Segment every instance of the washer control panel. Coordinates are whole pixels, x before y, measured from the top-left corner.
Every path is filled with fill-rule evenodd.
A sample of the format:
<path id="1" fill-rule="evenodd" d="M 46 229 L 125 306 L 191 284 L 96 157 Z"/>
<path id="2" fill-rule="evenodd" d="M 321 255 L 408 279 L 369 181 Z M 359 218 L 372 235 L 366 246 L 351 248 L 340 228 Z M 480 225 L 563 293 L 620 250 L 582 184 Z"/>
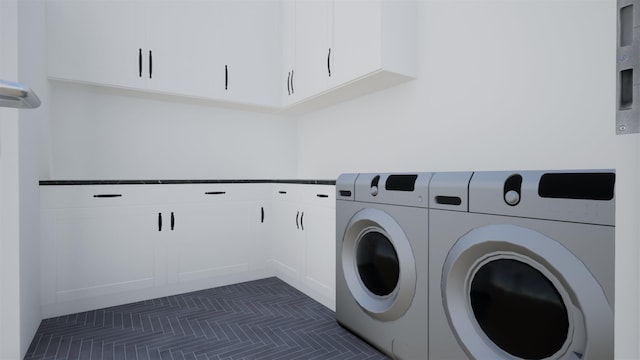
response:
<path id="1" fill-rule="evenodd" d="M 432 173 L 365 173 L 359 174 L 355 182 L 355 201 L 368 202 L 395 205 L 399 205 L 423 207 L 428 207 L 428 188 Z"/>

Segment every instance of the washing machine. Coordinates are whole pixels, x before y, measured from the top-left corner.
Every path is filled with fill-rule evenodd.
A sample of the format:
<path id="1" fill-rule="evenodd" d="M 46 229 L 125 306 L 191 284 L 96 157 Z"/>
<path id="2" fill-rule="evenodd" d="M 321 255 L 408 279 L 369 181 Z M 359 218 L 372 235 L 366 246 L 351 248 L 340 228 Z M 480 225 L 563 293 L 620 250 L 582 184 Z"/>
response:
<path id="1" fill-rule="evenodd" d="M 615 172 L 611 170 L 593 171 L 527 171 L 436 173 L 430 182 L 429 275 L 429 360 L 456 359 L 614 359 L 614 209 Z"/>
<path id="2" fill-rule="evenodd" d="M 427 298 L 428 266 L 428 189 L 431 173 L 409 174 L 342 174 L 336 182 L 336 318 L 339 324 L 360 337 L 389 356 L 396 359 L 427 359 L 427 331 L 428 325 Z"/>

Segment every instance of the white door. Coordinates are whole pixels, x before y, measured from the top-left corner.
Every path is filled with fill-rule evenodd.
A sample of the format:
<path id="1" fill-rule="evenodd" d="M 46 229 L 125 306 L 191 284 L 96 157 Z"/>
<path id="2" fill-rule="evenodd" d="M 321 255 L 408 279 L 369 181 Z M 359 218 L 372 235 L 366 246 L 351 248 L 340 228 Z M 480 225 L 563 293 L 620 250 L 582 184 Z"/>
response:
<path id="1" fill-rule="evenodd" d="M 304 99 L 319 94 L 327 89 L 329 74 L 328 60 L 329 56 L 329 20 L 328 16 L 330 9 L 329 2 L 313 0 L 297 0 L 296 5 L 296 41 L 295 46 L 296 58 L 295 62 L 296 66 L 293 84 L 297 99 Z"/>
<path id="2" fill-rule="evenodd" d="M 333 29 L 331 63 L 332 74 L 329 86 L 334 87 L 363 76 L 381 68 L 382 21 L 381 0 L 362 1 L 346 0 L 333 0 Z"/>
<path id="3" fill-rule="evenodd" d="M 146 80 L 146 58 L 144 46 L 145 17 L 144 8 L 145 2 L 139 1 L 77 0 L 53 0 L 47 2 L 48 76 L 55 78 L 132 88 L 144 88 Z"/>
<path id="4" fill-rule="evenodd" d="M 170 219 L 173 213 L 173 230 L 171 226 L 167 229 L 169 233 L 167 239 L 169 252 L 168 265 L 169 283 L 183 283 L 198 280 L 214 279 L 223 276 L 247 271 L 250 266 L 249 262 L 250 256 L 248 214 L 246 208 L 242 202 L 227 201 L 222 200 L 218 203 L 200 203 L 176 205 L 167 207 Z"/>
<path id="5" fill-rule="evenodd" d="M 152 75 L 148 82 L 148 89 L 189 96 L 219 98 L 223 96 L 224 84 L 223 27 L 223 22 L 226 16 L 223 4 L 217 1 L 190 1 L 153 1 L 148 3 L 149 22 L 147 46 L 144 50 L 145 61 L 148 61 L 149 52 L 152 52 Z"/>
<path id="6" fill-rule="evenodd" d="M 295 14 L 296 4 L 295 0 L 285 0 L 282 5 L 282 52 L 283 62 L 282 71 L 280 75 L 279 83 L 283 99 L 283 105 L 289 105 L 295 101 L 295 93 L 292 88 L 292 71 L 295 76 L 295 66 L 296 18 Z"/>
<path id="7" fill-rule="evenodd" d="M 47 230 L 53 232 L 55 254 L 49 254 L 56 259 L 56 273 L 44 276 L 55 276 L 56 302 L 63 302 L 139 289 L 150 288 L 162 283 L 162 279 L 155 280 L 158 274 L 157 268 L 163 265 L 157 263 L 157 252 L 162 252 L 163 245 L 157 235 L 157 220 L 155 212 L 151 207 L 141 206 L 117 207 L 73 208 L 52 210 L 54 220 L 48 223 L 53 227 Z"/>
<path id="8" fill-rule="evenodd" d="M 223 45 L 221 49 L 224 62 L 224 68 L 225 80 L 224 84 L 225 96 L 228 100 L 235 102 L 268 106 L 279 106 L 281 101 L 279 81 L 281 64 L 281 14 L 280 3 L 273 1 L 227 1 L 220 3 L 224 6 L 223 33 Z"/>
<path id="9" fill-rule="evenodd" d="M 305 250 L 304 239 L 301 228 L 301 211 L 295 191 L 294 186 L 275 186 L 276 192 L 271 211 L 272 239 L 271 253 L 272 265 L 278 274 L 291 281 L 300 281 L 304 262 L 304 256 Z"/>
<path id="10" fill-rule="evenodd" d="M 305 264 L 304 281 L 309 287 L 331 299 L 335 299 L 336 231 L 335 226 L 335 190 L 333 186 L 320 186 L 314 185 L 305 187 L 305 197 L 304 206 L 302 223 L 304 228 L 305 240 Z"/>

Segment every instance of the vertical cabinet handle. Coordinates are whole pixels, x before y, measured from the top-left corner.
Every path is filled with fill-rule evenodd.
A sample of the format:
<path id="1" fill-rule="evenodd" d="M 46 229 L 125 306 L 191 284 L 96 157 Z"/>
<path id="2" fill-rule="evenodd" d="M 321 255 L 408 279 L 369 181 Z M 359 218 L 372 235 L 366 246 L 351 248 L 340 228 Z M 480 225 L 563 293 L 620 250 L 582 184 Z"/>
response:
<path id="1" fill-rule="evenodd" d="M 173 231 L 175 226 L 175 221 L 174 212 L 171 212 L 170 222 L 171 227 L 171 231 Z"/>
<path id="2" fill-rule="evenodd" d="M 151 80 L 152 76 L 152 52 L 150 49 L 149 54 L 149 77 Z"/>
<path id="3" fill-rule="evenodd" d="M 228 90 L 228 65 L 225 65 L 225 90 Z"/>
<path id="4" fill-rule="evenodd" d="M 331 77 L 331 48 L 329 48 L 328 51 L 327 62 L 328 76 Z"/>
<path id="5" fill-rule="evenodd" d="M 138 62 L 139 68 L 139 77 L 142 77 L 142 50 L 140 47 L 139 52 Z"/>
<path id="6" fill-rule="evenodd" d="M 300 212 L 298 211 L 296 215 L 296 225 L 297 229 L 301 228 L 299 226 L 299 218 Z"/>
<path id="7" fill-rule="evenodd" d="M 290 81 L 291 77 L 291 70 L 288 74 L 287 81 L 287 86 L 288 94 L 290 97 L 291 93 Z"/>
<path id="8" fill-rule="evenodd" d="M 302 231 L 304 231 L 303 218 L 304 214 L 303 210 L 301 213 L 300 220 L 300 226 Z"/>
<path id="9" fill-rule="evenodd" d="M 261 223 L 264 223 L 264 218 L 265 214 L 264 211 L 264 207 L 261 207 Z"/>
<path id="10" fill-rule="evenodd" d="M 158 213 L 158 231 L 162 231 L 162 213 Z"/>
<path id="11" fill-rule="evenodd" d="M 291 84 L 291 94 L 294 94 L 294 70 L 291 70 L 291 76 L 290 80 Z"/>

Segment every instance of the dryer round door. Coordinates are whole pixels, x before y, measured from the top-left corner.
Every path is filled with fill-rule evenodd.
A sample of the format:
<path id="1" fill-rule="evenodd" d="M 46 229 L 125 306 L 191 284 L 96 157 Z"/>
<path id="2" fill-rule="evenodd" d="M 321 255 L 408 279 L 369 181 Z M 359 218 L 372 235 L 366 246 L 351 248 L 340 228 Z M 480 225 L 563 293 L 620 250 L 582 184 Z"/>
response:
<path id="1" fill-rule="evenodd" d="M 410 243 L 401 226 L 387 213 L 378 209 L 367 208 L 359 211 L 353 216 L 347 226 L 342 243 L 342 249 L 341 258 L 345 281 L 353 297 L 362 309 L 374 318 L 385 321 L 395 320 L 400 317 L 409 309 L 415 293 L 417 275 L 414 258 Z"/>
<path id="2" fill-rule="evenodd" d="M 444 263 L 441 283 L 444 309 L 450 325 L 460 344 L 471 358 L 480 359 L 515 358 L 520 359 L 581 359 L 586 356 L 591 359 L 613 358 L 613 311 L 600 285 L 583 263 L 566 248 L 556 241 L 532 230 L 512 225 L 487 225 L 473 230 L 459 239 L 449 253 Z"/>

